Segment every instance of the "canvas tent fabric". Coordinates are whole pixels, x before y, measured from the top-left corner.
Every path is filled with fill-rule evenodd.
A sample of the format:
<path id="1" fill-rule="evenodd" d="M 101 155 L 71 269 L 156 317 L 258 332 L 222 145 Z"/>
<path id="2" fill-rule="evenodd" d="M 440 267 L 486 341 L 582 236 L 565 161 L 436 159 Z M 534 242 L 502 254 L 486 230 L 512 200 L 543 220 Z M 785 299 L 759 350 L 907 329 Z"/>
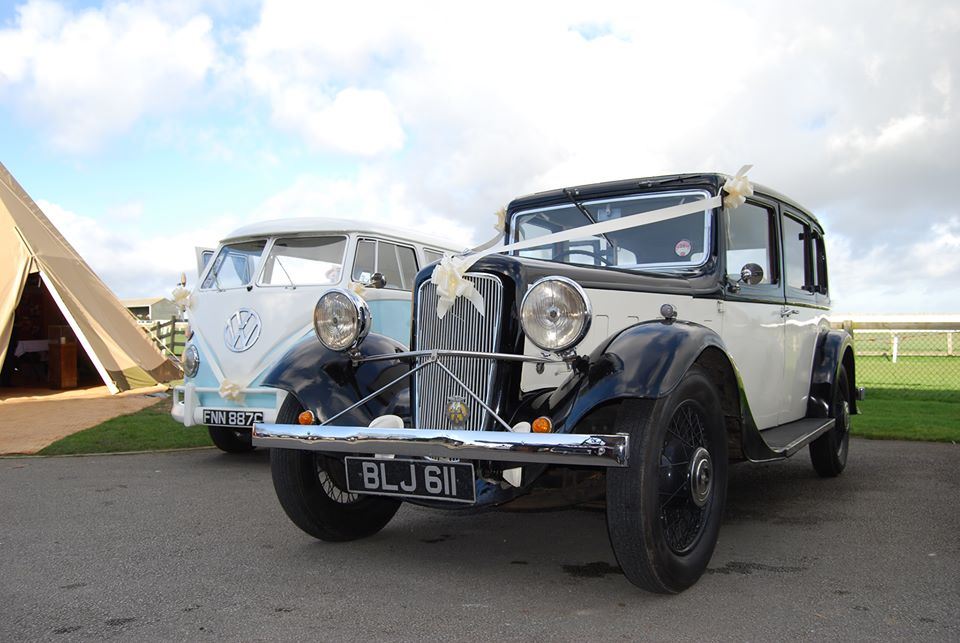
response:
<path id="1" fill-rule="evenodd" d="M 4 166 L 0 164 L 0 291 L 0 364 L 4 362 L 11 335 L 15 311 L 28 275 L 37 272 L 106 384 L 114 392 L 170 381 L 182 377 L 181 369 L 159 350 L 116 297 L 60 233 Z"/>

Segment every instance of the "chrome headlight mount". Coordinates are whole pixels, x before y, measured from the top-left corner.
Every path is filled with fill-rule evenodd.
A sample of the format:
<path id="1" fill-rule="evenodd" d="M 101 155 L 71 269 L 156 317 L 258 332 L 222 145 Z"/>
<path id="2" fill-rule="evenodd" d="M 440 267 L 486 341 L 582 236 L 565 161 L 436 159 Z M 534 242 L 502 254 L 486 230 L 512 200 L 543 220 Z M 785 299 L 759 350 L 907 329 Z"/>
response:
<path id="1" fill-rule="evenodd" d="M 521 325 L 526 337 L 541 349 L 563 355 L 567 353 L 583 340 L 590 328 L 592 320 L 592 309 L 589 299 L 581 286 L 571 279 L 560 276 L 549 276 L 537 280 L 529 289 L 522 300 L 520 309 Z"/>
<path id="2" fill-rule="evenodd" d="M 182 364 L 184 375 L 187 377 L 195 377 L 198 372 L 200 364 L 200 359 L 199 352 L 194 344 L 188 344 L 182 355 Z"/>
<path id="3" fill-rule="evenodd" d="M 334 288 L 323 294 L 318 300 L 314 310 L 313 320 L 315 332 L 320 342 L 328 349 L 339 352 L 349 351 L 358 347 L 368 334 L 372 324 L 372 315 L 366 302 L 353 292 L 339 288 Z"/>

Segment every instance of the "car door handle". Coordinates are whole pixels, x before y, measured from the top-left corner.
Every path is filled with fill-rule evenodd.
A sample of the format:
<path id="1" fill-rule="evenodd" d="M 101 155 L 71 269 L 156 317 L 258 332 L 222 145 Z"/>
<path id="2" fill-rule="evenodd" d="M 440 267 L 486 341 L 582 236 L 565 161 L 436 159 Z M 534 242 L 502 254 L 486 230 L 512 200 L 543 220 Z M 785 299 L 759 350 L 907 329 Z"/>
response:
<path id="1" fill-rule="evenodd" d="M 782 308 L 780 315 L 783 318 L 787 318 L 793 315 L 799 314 L 799 309 L 793 308 Z"/>

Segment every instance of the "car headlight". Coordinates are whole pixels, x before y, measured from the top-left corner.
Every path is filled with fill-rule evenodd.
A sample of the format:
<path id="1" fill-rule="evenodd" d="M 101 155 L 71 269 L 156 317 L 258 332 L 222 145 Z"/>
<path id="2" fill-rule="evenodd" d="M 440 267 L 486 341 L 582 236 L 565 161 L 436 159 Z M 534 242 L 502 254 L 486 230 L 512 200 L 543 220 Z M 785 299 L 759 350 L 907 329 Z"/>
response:
<path id="1" fill-rule="evenodd" d="M 329 290 L 318 299 L 314 312 L 314 328 L 320 342 L 330 350 L 344 351 L 358 346 L 367 335 L 370 329 L 372 318 L 369 308 L 364 300 L 352 292 L 339 288 Z"/>
<path id="2" fill-rule="evenodd" d="M 195 377 L 198 371 L 200 363 L 200 359 L 199 352 L 195 345 L 189 344 L 185 349 L 182 356 L 182 360 L 184 375 L 188 377 Z"/>
<path id="3" fill-rule="evenodd" d="M 535 345 L 544 350 L 562 352 L 572 348 L 582 340 L 589 330 L 592 317 L 590 302 L 582 288 L 576 282 L 564 277 L 552 276 L 543 278 L 535 282 L 525 295 L 521 304 L 521 322 L 524 333 Z"/>

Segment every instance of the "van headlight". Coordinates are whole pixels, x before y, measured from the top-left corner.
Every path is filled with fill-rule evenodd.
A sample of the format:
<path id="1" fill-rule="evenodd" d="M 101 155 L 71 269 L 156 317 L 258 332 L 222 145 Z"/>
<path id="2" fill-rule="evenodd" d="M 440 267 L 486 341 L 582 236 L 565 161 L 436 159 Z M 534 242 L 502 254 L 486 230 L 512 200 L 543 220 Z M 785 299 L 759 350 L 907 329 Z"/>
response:
<path id="1" fill-rule="evenodd" d="M 190 344 L 185 348 L 182 358 L 183 369 L 185 377 L 195 377 L 198 371 L 200 363 L 200 359 L 199 352 L 195 345 Z"/>
<path id="2" fill-rule="evenodd" d="M 360 344 L 369 332 L 372 320 L 369 308 L 364 300 L 352 292 L 337 288 L 328 291 L 319 298 L 315 307 L 313 320 L 316 334 L 321 343 L 330 350 L 343 351 L 354 348 Z"/>
<path id="3" fill-rule="evenodd" d="M 556 352 L 564 352 L 575 346 L 585 337 L 591 324 L 592 312 L 589 300 L 580 285 L 566 277 L 552 276 L 537 280 L 523 298 L 521 305 L 521 322 L 524 333 L 535 345 L 544 350 Z"/>

